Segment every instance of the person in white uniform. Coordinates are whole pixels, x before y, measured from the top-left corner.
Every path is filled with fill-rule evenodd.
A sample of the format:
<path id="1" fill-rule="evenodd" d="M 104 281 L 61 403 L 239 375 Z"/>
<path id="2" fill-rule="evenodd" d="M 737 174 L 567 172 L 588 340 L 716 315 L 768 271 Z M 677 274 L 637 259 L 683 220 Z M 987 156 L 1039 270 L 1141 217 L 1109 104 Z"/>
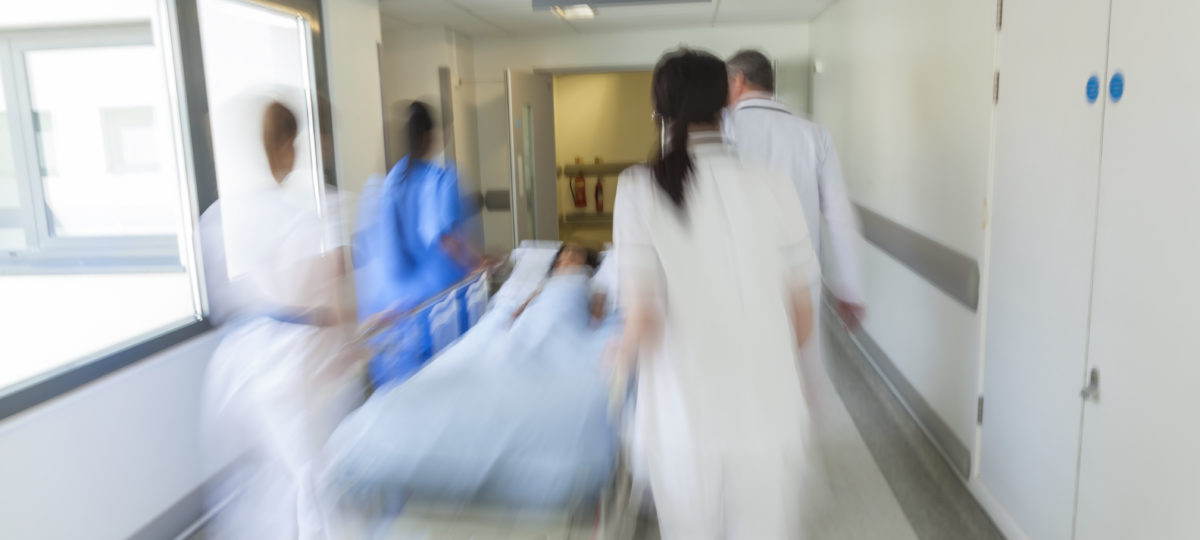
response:
<path id="1" fill-rule="evenodd" d="M 859 220 L 847 194 L 838 157 L 830 133 L 822 126 L 795 114 L 772 97 L 775 90 L 774 66 L 762 52 L 744 49 L 727 60 L 730 105 L 725 118 L 724 130 L 727 141 L 735 147 L 740 158 L 748 165 L 762 166 L 784 173 L 794 182 L 804 208 L 804 216 L 819 257 L 834 268 L 830 285 L 835 297 L 834 305 L 838 313 L 852 330 L 858 327 L 865 313 L 858 258 L 855 242 L 859 235 Z M 820 227 L 822 216 L 825 220 L 829 242 L 827 246 L 821 246 Z M 820 281 L 813 279 L 814 305 L 819 309 Z"/>
<path id="2" fill-rule="evenodd" d="M 722 141 L 719 118 L 727 99 L 725 63 L 710 54 L 685 49 L 664 55 L 653 72 L 653 108 L 669 134 L 662 151 L 647 165 L 633 167 L 620 174 L 614 212 L 614 241 L 625 327 L 616 350 L 618 362 L 636 359 L 637 377 L 634 442 L 635 467 L 647 473 L 664 539 L 738 539 L 757 540 L 790 539 L 802 536 L 805 478 L 810 475 L 812 435 L 797 362 L 797 348 L 810 334 L 812 319 L 808 274 L 818 269 L 804 221 L 800 200 L 787 177 L 745 169 Z"/>
<path id="3" fill-rule="evenodd" d="M 204 389 L 205 442 L 210 459 L 243 456 L 208 496 L 213 507 L 228 500 L 210 528 L 211 538 L 297 539 L 333 538 L 330 507 L 322 502 L 318 475 L 320 450 L 339 420 L 361 402 L 364 354 L 353 346 L 354 315 L 352 297 L 346 294 L 347 279 L 335 193 L 325 193 L 325 206 L 319 211 L 312 198 L 295 200 L 286 189 L 298 181 L 311 194 L 312 176 L 294 169 L 298 126 L 295 115 L 283 104 L 272 101 L 263 112 L 261 142 L 267 161 L 248 161 L 245 182 L 260 180 L 259 188 L 223 201 L 206 213 L 205 246 L 220 246 L 218 261 L 223 267 L 228 259 L 241 260 L 246 270 L 230 279 L 227 268 L 206 264 L 214 291 L 214 307 L 231 325 L 209 364 Z M 232 231 L 239 242 L 222 243 L 223 227 L 240 224 Z M 256 170 L 256 166 L 269 166 L 269 172 Z"/>

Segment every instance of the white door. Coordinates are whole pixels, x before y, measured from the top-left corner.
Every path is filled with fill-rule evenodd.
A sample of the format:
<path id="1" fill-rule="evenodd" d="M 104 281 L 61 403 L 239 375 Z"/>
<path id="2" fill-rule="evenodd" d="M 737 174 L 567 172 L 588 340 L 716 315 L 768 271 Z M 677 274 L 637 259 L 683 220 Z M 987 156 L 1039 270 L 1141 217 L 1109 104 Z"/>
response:
<path id="1" fill-rule="evenodd" d="M 1121 101 L 1108 104 L 1105 121 L 1089 360 L 1099 374 L 1099 394 L 1085 404 L 1076 538 L 1082 540 L 1125 539 L 1200 539 L 1200 434 L 1195 419 L 1200 410 L 1200 309 L 1200 105 L 1200 67 L 1196 54 L 1200 47 L 1200 3 L 1193 0 L 1113 0 L 1109 71 L 1127 78 Z"/>
<path id="2" fill-rule="evenodd" d="M 1072 0 L 1046 3 L 1038 0 L 1007 0 L 999 45 L 1000 94 L 996 110 L 996 163 L 992 207 L 984 382 L 985 413 L 981 428 L 980 483 L 1031 539 L 1067 539 L 1071 535 L 1081 414 L 1079 383 L 1085 370 L 1090 286 L 1104 100 L 1098 95 L 1105 68 L 1109 0 Z M 1094 77 L 1095 102 L 1089 100 L 1089 80 Z"/>
<path id="3" fill-rule="evenodd" d="M 512 173 L 511 191 L 514 222 L 514 234 L 517 244 L 526 239 L 558 240 L 557 179 L 554 140 L 553 81 L 549 74 L 521 72 L 506 70 L 509 112 L 509 127 Z"/>

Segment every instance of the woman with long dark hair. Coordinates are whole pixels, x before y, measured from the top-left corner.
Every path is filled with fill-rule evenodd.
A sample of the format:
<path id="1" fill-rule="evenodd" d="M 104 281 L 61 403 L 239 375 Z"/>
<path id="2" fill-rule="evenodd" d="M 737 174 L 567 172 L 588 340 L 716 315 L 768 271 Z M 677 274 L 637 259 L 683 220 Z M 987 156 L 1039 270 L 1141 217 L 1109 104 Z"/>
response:
<path id="1" fill-rule="evenodd" d="M 815 260 L 797 193 L 785 177 L 744 169 L 722 142 L 719 122 L 728 92 L 724 62 L 707 53 L 681 49 L 663 56 L 653 73 L 653 107 L 667 134 L 663 147 L 647 166 L 632 167 L 620 176 L 615 207 L 614 234 L 625 326 L 618 350 L 622 361 L 636 359 L 638 371 L 635 449 L 649 479 L 664 539 L 785 539 L 801 537 L 802 481 L 808 474 L 810 439 L 808 414 L 797 364 L 797 347 L 808 338 L 813 317 L 807 275 Z"/>
<path id="2" fill-rule="evenodd" d="M 479 261 L 460 231 L 464 219 L 456 170 L 430 162 L 436 151 L 435 122 L 430 106 L 418 101 L 408 105 L 406 125 L 407 155 L 397 163 L 382 181 L 373 179 L 364 190 L 354 241 L 355 278 L 360 320 L 365 320 L 384 312 L 401 312 L 417 306 L 463 278 Z M 411 326 L 403 326 L 384 338 L 389 345 L 369 363 L 372 381 L 378 387 L 403 380 L 421 367 L 431 354 L 427 332 L 415 321 Z"/>

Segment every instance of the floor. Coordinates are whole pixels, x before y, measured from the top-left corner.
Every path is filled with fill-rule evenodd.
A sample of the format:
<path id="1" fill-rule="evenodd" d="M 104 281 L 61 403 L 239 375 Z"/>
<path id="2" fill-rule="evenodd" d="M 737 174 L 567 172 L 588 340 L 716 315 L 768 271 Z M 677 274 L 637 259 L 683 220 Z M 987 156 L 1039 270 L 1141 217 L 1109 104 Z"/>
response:
<path id="1" fill-rule="evenodd" d="M 823 322 L 826 356 L 823 372 L 807 373 L 814 383 L 809 389 L 815 424 L 829 477 L 828 502 L 822 517 L 812 524 L 811 538 L 845 540 L 984 540 L 1004 538 L 871 365 L 827 310 Z M 547 528 L 526 526 L 508 516 L 493 517 L 480 523 L 442 522 L 431 528 L 425 519 L 406 517 L 373 532 L 371 536 L 400 540 L 551 539 L 595 538 L 586 525 L 569 534 L 546 533 Z M 659 536 L 651 517 L 639 519 L 635 539 L 658 540 Z"/>
<path id="2" fill-rule="evenodd" d="M 846 448 L 856 447 L 855 453 L 865 449 L 872 460 L 869 468 L 886 481 L 887 495 L 880 494 L 876 483 L 846 481 L 860 496 L 890 499 L 901 510 L 907 526 L 900 532 L 890 532 L 884 527 L 890 525 L 871 511 L 862 522 L 875 521 L 875 525 L 860 523 L 849 528 L 829 530 L 830 535 L 818 538 L 910 538 L 909 533 L 922 540 L 981 540 L 1002 539 L 1003 535 L 979 505 L 959 478 L 877 372 L 827 309 L 825 314 L 827 363 L 830 384 L 838 394 L 838 411 L 844 411 L 856 429 L 849 433 L 845 422 L 838 422 L 825 433 L 833 446 L 841 439 Z M 841 506 L 846 518 L 853 520 L 856 509 Z M 838 503 L 854 503 L 849 499 Z M 832 413 L 831 418 L 842 417 Z"/>

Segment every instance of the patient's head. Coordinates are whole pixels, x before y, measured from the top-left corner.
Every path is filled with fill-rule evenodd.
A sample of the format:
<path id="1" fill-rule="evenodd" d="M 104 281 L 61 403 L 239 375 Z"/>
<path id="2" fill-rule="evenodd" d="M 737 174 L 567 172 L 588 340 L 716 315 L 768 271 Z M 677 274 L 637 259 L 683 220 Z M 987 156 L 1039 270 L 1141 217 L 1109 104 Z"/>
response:
<path id="1" fill-rule="evenodd" d="M 593 251 L 577 243 L 564 243 L 557 253 L 550 270 L 550 276 L 566 273 L 575 272 L 582 270 L 594 271 L 599 265 L 598 255 Z"/>

